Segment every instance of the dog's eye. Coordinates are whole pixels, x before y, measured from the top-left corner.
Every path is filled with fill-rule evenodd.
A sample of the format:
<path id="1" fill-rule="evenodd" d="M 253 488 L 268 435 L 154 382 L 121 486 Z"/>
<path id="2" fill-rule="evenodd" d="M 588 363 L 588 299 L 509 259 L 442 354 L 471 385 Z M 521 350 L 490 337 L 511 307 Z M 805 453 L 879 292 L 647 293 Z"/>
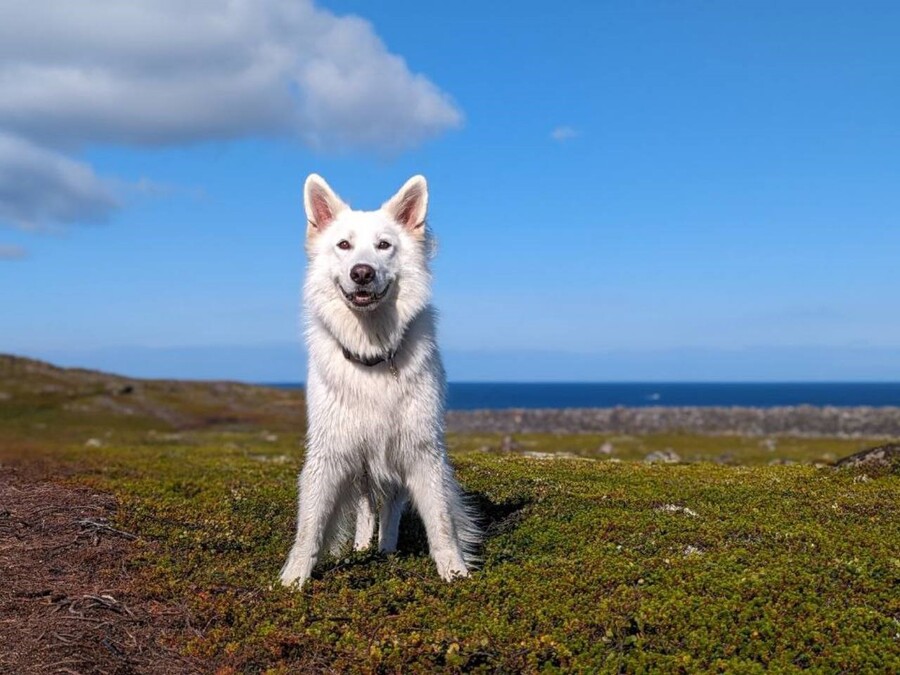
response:
<path id="1" fill-rule="evenodd" d="M 348 250 L 352 247 L 351 246 L 350 242 L 346 240 L 342 240 L 337 243 L 337 247 L 342 250 Z"/>
<path id="2" fill-rule="evenodd" d="M 387 241 L 383 240 L 379 241 L 377 245 L 377 249 L 382 250 L 386 250 L 390 248 L 391 248 L 391 243 Z"/>

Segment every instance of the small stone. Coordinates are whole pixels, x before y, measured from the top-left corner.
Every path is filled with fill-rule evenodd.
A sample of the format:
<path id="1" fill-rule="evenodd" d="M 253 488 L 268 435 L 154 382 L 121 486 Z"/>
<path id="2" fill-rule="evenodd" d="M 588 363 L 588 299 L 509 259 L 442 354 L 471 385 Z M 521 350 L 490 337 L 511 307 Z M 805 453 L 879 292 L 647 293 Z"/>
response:
<path id="1" fill-rule="evenodd" d="M 651 452 L 644 458 L 644 462 L 649 463 L 677 463 L 681 461 L 681 457 L 670 448 L 663 449 L 665 450 Z"/>
<path id="2" fill-rule="evenodd" d="M 520 444 L 510 435 L 508 435 L 503 437 L 501 444 L 501 450 L 505 452 L 511 452 L 520 450 Z"/>
<path id="3" fill-rule="evenodd" d="M 673 504 L 666 504 L 656 509 L 663 512 L 676 513 L 682 513 L 691 517 L 698 517 L 698 513 L 687 507 L 677 505 Z"/>

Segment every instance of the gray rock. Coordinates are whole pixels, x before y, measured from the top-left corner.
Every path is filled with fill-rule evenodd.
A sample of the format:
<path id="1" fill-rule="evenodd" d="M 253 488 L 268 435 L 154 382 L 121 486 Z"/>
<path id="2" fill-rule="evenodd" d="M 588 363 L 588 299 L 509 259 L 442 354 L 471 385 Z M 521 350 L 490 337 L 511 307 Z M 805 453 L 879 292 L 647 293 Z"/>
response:
<path id="1" fill-rule="evenodd" d="M 888 467 L 900 465 L 900 443 L 890 443 L 876 447 L 866 449 L 839 460 L 835 464 L 836 467 L 842 468 L 865 467 Z"/>
<path id="2" fill-rule="evenodd" d="M 465 433 L 494 433 L 513 434 L 536 433 L 594 433 L 639 434 L 685 431 L 690 433 L 727 434 L 763 437 L 763 447 L 772 452 L 777 446 L 774 436 L 884 437 L 900 437 L 900 407 L 885 407 L 788 406 L 769 408 L 725 407 L 676 407 L 549 409 L 451 411 L 446 415 L 450 431 Z"/>

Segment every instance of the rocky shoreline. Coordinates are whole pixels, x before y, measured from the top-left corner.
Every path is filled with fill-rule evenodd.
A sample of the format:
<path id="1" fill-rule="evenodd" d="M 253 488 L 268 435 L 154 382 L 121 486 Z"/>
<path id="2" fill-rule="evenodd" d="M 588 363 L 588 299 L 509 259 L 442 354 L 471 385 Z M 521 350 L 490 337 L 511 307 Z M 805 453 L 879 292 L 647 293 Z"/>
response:
<path id="1" fill-rule="evenodd" d="M 842 407 L 790 406 L 769 408 L 735 407 L 683 407 L 526 409 L 451 411 L 447 414 L 448 430 L 456 432 L 473 433 L 607 433 L 642 434 L 680 431 L 707 434 L 728 434 L 757 436 L 784 435 L 846 437 L 881 437 L 900 438 L 900 407 Z"/>

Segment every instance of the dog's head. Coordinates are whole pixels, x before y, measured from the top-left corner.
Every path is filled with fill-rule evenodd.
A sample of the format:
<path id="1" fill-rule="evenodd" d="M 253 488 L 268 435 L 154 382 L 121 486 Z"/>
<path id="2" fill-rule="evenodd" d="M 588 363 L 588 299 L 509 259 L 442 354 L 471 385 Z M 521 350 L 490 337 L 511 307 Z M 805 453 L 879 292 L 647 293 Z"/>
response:
<path id="1" fill-rule="evenodd" d="M 313 174 L 305 180 L 304 201 L 308 224 L 306 245 L 310 260 L 309 275 L 318 295 L 331 293 L 352 311 L 360 313 L 374 312 L 381 306 L 402 301 L 424 304 L 427 300 L 427 251 L 428 245 L 425 222 L 428 198 L 427 185 L 423 176 L 416 176 L 408 180 L 402 188 L 377 211 L 354 211 L 342 200 L 319 175 Z"/>

